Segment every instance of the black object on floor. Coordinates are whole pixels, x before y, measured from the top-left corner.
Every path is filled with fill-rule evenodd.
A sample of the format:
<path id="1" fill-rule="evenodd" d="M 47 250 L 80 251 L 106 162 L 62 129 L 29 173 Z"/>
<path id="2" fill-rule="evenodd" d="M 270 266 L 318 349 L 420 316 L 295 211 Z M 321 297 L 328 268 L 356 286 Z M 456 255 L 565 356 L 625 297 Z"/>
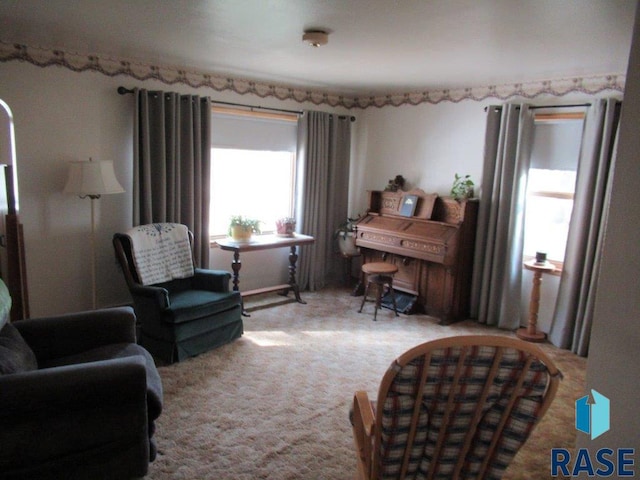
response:
<path id="1" fill-rule="evenodd" d="M 417 296 L 395 290 L 395 295 L 397 310 L 400 313 L 409 314 L 416 313 Z M 382 298 L 381 306 L 388 309 L 393 310 L 393 303 L 392 298 L 390 292 L 386 292 Z"/>

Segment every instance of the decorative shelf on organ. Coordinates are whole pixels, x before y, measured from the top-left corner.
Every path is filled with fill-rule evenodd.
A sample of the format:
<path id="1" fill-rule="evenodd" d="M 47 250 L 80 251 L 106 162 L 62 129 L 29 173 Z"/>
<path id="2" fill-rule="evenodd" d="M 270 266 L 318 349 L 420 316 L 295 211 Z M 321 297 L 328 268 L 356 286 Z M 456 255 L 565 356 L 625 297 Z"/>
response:
<path id="1" fill-rule="evenodd" d="M 450 197 L 440 197 L 436 194 L 429 194 L 418 188 L 407 192 L 369 191 L 369 206 L 367 214 L 356 224 L 356 245 L 360 247 L 364 263 L 384 261 L 398 265 L 399 271 L 394 277 L 394 288 L 418 296 L 418 306 L 426 313 L 440 318 L 440 323 L 446 324 L 469 317 L 470 293 L 476 226 L 479 202 L 475 199 L 457 201 Z M 411 216 L 402 216 L 402 207 L 406 196 L 417 196 L 417 204 Z"/>

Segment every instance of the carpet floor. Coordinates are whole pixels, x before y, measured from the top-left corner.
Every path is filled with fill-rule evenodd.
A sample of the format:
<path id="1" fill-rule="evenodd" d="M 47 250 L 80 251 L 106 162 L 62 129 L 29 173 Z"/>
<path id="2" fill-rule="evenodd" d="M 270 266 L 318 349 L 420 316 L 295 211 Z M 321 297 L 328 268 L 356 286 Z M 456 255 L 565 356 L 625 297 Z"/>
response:
<path id="1" fill-rule="evenodd" d="M 367 304 L 363 313 L 357 313 L 362 297 L 352 297 L 346 289 L 302 293 L 307 305 L 285 301 L 278 295 L 251 297 L 245 303 L 252 316 L 245 318 L 245 333 L 241 339 L 215 350 L 180 363 L 159 368 L 165 392 L 164 410 L 157 423 L 156 437 L 159 451 L 157 458 L 151 465 L 147 478 L 155 480 L 174 479 L 286 480 L 290 479 L 337 480 L 353 478 L 356 466 L 348 413 L 355 390 L 365 390 L 374 398 L 382 376 L 393 360 L 409 348 L 429 340 L 452 335 L 477 334 L 514 335 L 508 332 L 465 321 L 441 327 L 435 318 L 424 315 L 400 315 L 397 319 L 389 309 L 380 311 L 376 322 L 372 321 L 373 304 Z M 506 479 L 528 480 L 549 478 L 550 448 L 555 447 L 573 448 L 576 435 L 573 412 L 574 401 L 584 394 L 586 359 L 544 343 L 542 347 L 554 360 L 564 376 L 554 403 L 507 471 Z"/>

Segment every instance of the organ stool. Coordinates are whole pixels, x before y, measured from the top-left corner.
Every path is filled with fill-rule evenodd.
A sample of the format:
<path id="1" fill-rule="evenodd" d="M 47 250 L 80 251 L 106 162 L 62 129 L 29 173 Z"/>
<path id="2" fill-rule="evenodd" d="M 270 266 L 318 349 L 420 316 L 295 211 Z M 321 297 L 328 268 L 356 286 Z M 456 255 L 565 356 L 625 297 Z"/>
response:
<path id="1" fill-rule="evenodd" d="M 398 270 L 398 266 L 385 262 L 373 262 L 362 265 L 362 271 L 366 277 L 366 285 L 362 302 L 358 312 L 362 312 L 363 307 L 367 299 L 370 286 L 372 284 L 376 285 L 377 289 L 375 302 L 374 321 L 376 320 L 377 312 L 381 307 L 382 296 L 385 285 L 388 286 L 391 293 L 395 315 L 398 316 L 396 305 L 395 294 L 393 288 L 393 276 Z"/>

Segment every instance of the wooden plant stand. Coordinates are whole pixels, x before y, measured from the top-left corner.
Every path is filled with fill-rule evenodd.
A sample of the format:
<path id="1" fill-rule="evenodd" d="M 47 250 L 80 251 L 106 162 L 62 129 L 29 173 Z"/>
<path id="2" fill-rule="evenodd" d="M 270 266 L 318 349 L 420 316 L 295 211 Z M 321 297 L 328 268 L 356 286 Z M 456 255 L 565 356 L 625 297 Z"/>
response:
<path id="1" fill-rule="evenodd" d="M 516 332 L 517 337 L 530 342 L 541 342 L 545 340 L 546 336 L 544 332 L 537 331 L 537 323 L 540 300 L 540 289 L 543 273 L 550 273 L 555 270 L 555 266 L 551 263 L 537 264 L 534 260 L 524 262 L 524 267 L 528 270 L 533 271 L 534 275 L 530 303 L 529 318 L 527 327 L 519 328 Z"/>

